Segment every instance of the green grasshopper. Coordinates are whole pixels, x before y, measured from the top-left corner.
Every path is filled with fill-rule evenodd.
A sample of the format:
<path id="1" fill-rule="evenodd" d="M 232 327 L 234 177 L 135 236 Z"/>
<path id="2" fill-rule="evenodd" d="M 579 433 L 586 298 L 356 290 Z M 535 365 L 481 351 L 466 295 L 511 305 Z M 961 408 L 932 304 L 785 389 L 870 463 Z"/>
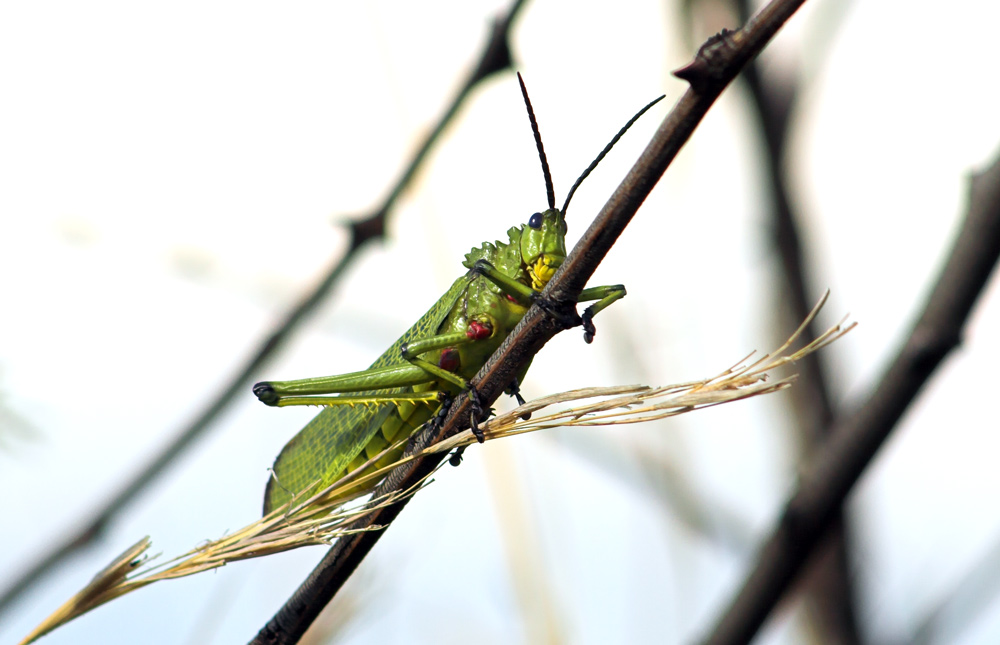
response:
<path id="1" fill-rule="evenodd" d="M 404 447 L 385 450 L 400 438 L 409 436 L 445 408 L 443 402 L 464 391 L 473 399 L 472 427 L 479 441 L 484 441 L 475 419 L 483 411 L 469 382 L 525 314 L 566 257 L 566 209 L 575 191 L 632 124 L 663 96 L 643 108 L 616 135 L 573 185 L 561 210 L 555 208 L 553 186 L 537 123 L 522 78 L 517 74 L 541 162 L 547 192 L 548 210 L 531 215 L 527 224 L 508 230 L 509 242 L 485 243 L 467 253 L 463 265 L 470 271 L 456 280 L 444 295 L 367 370 L 340 375 L 299 380 L 260 382 L 252 390 L 268 406 L 309 405 L 327 406 L 284 447 L 273 465 L 273 475 L 265 489 L 264 510 L 265 515 L 309 489 L 314 492 L 361 468 L 381 468 L 400 458 Z M 590 343 L 594 335 L 593 316 L 627 294 L 623 284 L 583 289 L 578 302 L 594 301 L 572 325 L 583 324 L 585 341 Z M 527 370 L 527 365 L 507 390 L 523 404 L 517 386 Z M 337 494 L 349 498 L 351 490 Z"/>

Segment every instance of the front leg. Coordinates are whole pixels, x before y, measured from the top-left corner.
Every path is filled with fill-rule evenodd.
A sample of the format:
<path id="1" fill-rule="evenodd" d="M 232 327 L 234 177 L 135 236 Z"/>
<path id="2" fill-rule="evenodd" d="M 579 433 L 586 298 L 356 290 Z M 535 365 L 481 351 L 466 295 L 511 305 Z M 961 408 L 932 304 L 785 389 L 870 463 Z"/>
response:
<path id="1" fill-rule="evenodd" d="M 502 273 L 485 260 L 478 260 L 473 267 L 472 271 L 487 278 L 505 293 L 525 305 L 537 304 L 562 323 L 566 329 L 581 323 L 584 328 L 584 338 L 587 343 L 591 343 L 596 333 L 593 318 L 596 314 L 614 302 L 624 297 L 627 292 L 622 284 L 595 287 L 583 289 L 577 302 L 598 301 L 586 309 L 580 319 L 569 319 L 557 313 L 552 306 L 544 300 L 539 298 L 539 293 Z"/>
<path id="2" fill-rule="evenodd" d="M 490 262 L 481 259 L 476 261 L 472 268 L 470 273 L 483 276 L 498 287 L 504 294 L 509 296 L 523 306 L 528 307 L 536 300 L 538 293 L 530 287 L 508 276 L 494 267 Z"/>
<path id="3" fill-rule="evenodd" d="M 583 289 L 577 302 L 596 300 L 598 301 L 587 307 L 581 317 L 584 330 L 584 339 L 588 344 L 592 342 L 597 330 L 593 324 L 593 317 L 614 302 L 626 296 L 626 290 L 624 285 L 619 284 Z"/>
<path id="4" fill-rule="evenodd" d="M 499 271 L 487 261 L 480 259 L 474 265 L 471 272 L 481 275 L 493 283 L 506 295 L 525 307 L 536 304 L 561 324 L 565 330 L 581 324 L 581 318 L 573 312 L 572 316 L 568 316 L 560 311 L 549 301 L 540 297 L 540 292 L 509 277 Z"/>

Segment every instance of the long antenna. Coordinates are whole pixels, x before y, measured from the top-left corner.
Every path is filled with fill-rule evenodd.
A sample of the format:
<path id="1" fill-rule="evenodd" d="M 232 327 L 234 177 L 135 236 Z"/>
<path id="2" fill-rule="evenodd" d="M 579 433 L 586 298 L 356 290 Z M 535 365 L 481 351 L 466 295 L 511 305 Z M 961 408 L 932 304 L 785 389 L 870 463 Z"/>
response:
<path id="1" fill-rule="evenodd" d="M 554 209 L 555 205 L 554 190 L 550 172 L 537 123 L 524 82 L 518 71 L 517 76 L 527 110 L 543 171 L 546 187 L 548 203 L 548 209 Z"/>
<path id="2" fill-rule="evenodd" d="M 596 167 L 631 126 L 647 111 L 666 96 L 662 95 L 651 102 L 634 115 L 614 137 L 576 181 L 569 192 L 562 208 L 564 218 L 570 201 L 574 193 L 584 180 Z M 539 138 L 539 148 L 541 151 L 541 143 Z M 532 116 L 532 123 L 534 126 L 534 119 Z"/>

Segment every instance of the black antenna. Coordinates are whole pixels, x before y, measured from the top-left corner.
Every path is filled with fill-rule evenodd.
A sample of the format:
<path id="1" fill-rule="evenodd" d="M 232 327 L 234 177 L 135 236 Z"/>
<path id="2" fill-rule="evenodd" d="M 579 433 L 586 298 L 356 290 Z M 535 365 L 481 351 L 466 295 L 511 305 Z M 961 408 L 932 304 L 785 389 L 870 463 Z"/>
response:
<path id="1" fill-rule="evenodd" d="M 531 125 L 543 171 L 546 187 L 548 203 L 548 208 L 553 210 L 555 205 L 553 184 L 536 119 L 530 102 L 526 88 L 520 73 L 518 71 L 517 76 L 528 113 Z"/>
<path id="2" fill-rule="evenodd" d="M 614 137 L 576 181 L 570 190 L 567 196 L 562 209 L 563 216 L 565 216 L 568 205 L 574 193 L 584 180 L 596 167 L 612 148 L 632 125 L 647 111 L 666 96 L 662 95 L 651 102 L 634 115 Z M 539 139 L 539 149 L 541 149 L 541 143 Z M 534 125 L 534 120 L 532 116 L 532 122 Z M 544 164 L 544 155 L 543 157 L 543 166 Z"/>

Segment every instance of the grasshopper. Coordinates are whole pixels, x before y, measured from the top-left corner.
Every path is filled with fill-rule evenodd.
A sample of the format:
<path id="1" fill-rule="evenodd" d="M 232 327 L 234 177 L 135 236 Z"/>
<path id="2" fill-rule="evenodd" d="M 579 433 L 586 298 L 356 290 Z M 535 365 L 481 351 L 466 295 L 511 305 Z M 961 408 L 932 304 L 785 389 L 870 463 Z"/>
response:
<path id="1" fill-rule="evenodd" d="M 521 74 L 517 74 L 543 170 L 548 202 L 547 211 L 533 213 L 526 224 L 508 229 L 508 242 L 485 243 L 466 254 L 463 265 L 468 269 L 428 311 L 366 370 L 358 372 L 303 380 L 260 382 L 252 390 L 263 403 L 273 406 L 314 405 L 327 406 L 284 447 L 273 465 L 273 474 L 266 487 L 263 511 L 266 515 L 308 489 L 316 491 L 353 472 L 362 468 L 382 468 L 400 458 L 404 447 L 385 450 L 400 438 L 409 436 L 446 407 L 443 402 L 462 392 L 468 392 L 474 403 L 472 425 L 478 439 L 484 441 L 475 419 L 482 410 L 470 380 L 519 322 L 566 257 L 566 210 L 575 191 L 632 124 L 663 96 L 644 107 L 615 136 L 572 186 L 561 209 L 555 209 L 553 185 L 538 126 Z M 623 284 L 583 289 L 578 302 L 596 301 L 569 325 L 583 324 L 585 341 L 591 343 L 595 332 L 592 320 L 597 313 L 627 294 Z M 523 404 L 517 386 L 527 369 L 526 365 L 507 391 Z"/>

